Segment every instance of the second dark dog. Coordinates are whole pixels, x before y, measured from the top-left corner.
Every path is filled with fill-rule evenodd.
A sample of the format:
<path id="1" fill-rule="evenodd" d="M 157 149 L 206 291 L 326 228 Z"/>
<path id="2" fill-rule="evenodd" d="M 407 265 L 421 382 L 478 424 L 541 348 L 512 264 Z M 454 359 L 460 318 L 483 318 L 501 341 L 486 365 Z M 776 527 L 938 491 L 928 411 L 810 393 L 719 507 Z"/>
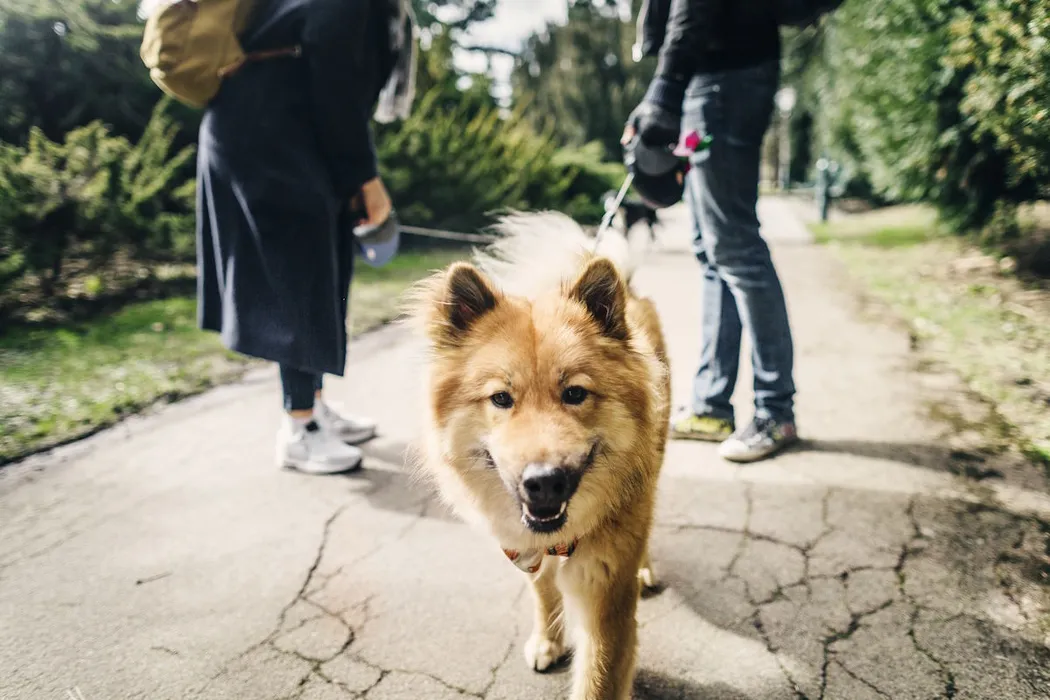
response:
<path id="1" fill-rule="evenodd" d="M 619 212 L 623 217 L 625 235 L 638 222 L 644 221 L 648 228 L 651 241 L 655 243 L 656 239 L 655 227 L 659 222 L 657 211 L 640 201 L 625 200 L 621 203 Z M 613 189 L 605 194 L 603 200 L 608 207 L 618 194 Z"/>

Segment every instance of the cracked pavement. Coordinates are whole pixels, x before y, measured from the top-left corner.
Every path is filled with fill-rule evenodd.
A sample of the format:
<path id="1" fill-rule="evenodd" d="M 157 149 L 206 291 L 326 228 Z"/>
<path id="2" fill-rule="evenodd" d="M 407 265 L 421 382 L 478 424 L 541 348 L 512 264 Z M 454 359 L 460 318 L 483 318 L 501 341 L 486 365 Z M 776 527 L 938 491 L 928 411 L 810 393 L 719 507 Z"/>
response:
<path id="1" fill-rule="evenodd" d="M 418 347 L 396 326 L 354 341 L 348 379 L 331 382 L 331 394 L 379 418 L 383 435 L 369 447 L 365 471 L 348 477 L 312 478 L 272 468 L 272 433 L 280 412 L 275 373 L 263 370 L 240 383 L 126 422 L 94 439 L 0 470 L 0 699 L 63 700 L 74 687 L 87 699 L 409 700 L 565 698 L 569 673 L 533 674 L 524 664 L 522 647 L 530 631 L 531 609 L 525 581 L 495 545 L 454 520 L 401 466 L 418 429 Z M 871 318 L 826 250 L 814 247 L 786 204 L 764 199 L 760 210 L 788 296 L 796 342 L 798 409 L 805 445 L 769 462 L 740 468 L 719 461 L 711 445 L 674 442 L 668 448 L 652 550 L 663 590 L 641 602 L 638 700 L 1025 699 L 1050 697 L 1050 498 L 1046 474 L 1007 455 L 991 455 L 927 416 L 929 405 L 949 403 L 958 412 L 975 412 L 957 378 L 916 364 L 905 332 Z M 671 350 L 676 403 L 687 403 L 697 353 L 700 279 L 678 210 L 637 279 L 660 306 Z M 737 396 L 740 421 L 749 419 L 750 376 L 742 373 Z"/>

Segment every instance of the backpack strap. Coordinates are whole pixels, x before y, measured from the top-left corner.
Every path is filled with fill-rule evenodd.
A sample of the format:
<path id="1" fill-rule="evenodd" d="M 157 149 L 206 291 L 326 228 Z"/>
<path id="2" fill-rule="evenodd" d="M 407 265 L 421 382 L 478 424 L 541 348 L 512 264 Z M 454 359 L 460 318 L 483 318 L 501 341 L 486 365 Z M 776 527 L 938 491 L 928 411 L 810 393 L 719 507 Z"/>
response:
<path id="1" fill-rule="evenodd" d="M 282 48 L 249 52 L 245 54 L 243 60 L 225 67 L 219 71 L 219 78 L 224 79 L 228 78 L 236 74 L 246 63 L 262 61 L 278 58 L 298 58 L 302 56 L 302 49 L 301 44 Z"/>

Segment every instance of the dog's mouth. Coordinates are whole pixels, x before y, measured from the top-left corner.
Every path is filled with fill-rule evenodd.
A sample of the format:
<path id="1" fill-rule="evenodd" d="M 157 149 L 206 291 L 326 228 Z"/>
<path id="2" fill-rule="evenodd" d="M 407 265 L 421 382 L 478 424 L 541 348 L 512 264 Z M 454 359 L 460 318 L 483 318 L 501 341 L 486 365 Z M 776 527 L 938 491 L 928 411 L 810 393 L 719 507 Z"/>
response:
<path id="1" fill-rule="evenodd" d="M 581 463 L 574 468 L 539 465 L 532 469 L 530 478 L 530 469 L 526 469 L 522 483 L 518 490 L 518 498 L 521 505 L 521 519 L 524 526 L 535 533 L 551 533 L 559 531 L 567 523 L 569 503 L 576 492 L 583 477 L 593 464 L 598 451 L 597 441 Z"/>
<path id="2" fill-rule="evenodd" d="M 562 528 L 567 521 L 568 513 L 568 500 L 562 502 L 557 510 L 542 509 L 522 503 L 522 523 L 532 531 L 540 533 L 550 533 L 555 532 Z"/>

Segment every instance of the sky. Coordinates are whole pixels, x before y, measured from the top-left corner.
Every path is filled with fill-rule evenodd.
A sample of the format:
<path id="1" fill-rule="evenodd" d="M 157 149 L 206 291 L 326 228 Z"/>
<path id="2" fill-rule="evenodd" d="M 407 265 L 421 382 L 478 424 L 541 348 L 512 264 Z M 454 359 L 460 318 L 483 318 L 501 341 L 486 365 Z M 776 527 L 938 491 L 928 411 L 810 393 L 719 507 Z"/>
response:
<path id="1" fill-rule="evenodd" d="M 567 0 L 497 0 L 494 17 L 488 21 L 474 25 L 469 33 L 470 37 L 480 43 L 492 44 L 510 49 L 516 49 L 522 40 L 532 32 L 541 28 L 550 20 L 564 22 L 567 15 Z"/>
<path id="2" fill-rule="evenodd" d="M 516 51 L 530 34 L 541 29 L 550 21 L 563 23 L 567 16 L 568 0 L 498 0 L 493 19 L 472 26 L 466 37 L 470 43 L 496 46 Z M 508 90 L 512 61 L 510 57 L 495 55 L 492 59 L 492 66 L 496 83 L 495 91 L 498 97 L 503 97 Z M 484 71 L 485 59 L 481 53 L 459 51 L 455 57 L 457 66 L 471 72 Z"/>

